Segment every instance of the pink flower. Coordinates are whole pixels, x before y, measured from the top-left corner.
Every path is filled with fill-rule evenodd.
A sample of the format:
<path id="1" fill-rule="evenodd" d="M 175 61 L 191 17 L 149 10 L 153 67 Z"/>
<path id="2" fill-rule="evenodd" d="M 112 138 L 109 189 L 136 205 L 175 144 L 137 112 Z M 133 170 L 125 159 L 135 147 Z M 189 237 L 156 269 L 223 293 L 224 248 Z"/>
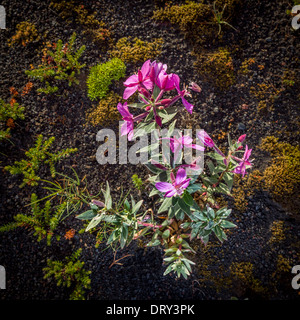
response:
<path id="1" fill-rule="evenodd" d="M 153 88 L 153 83 L 149 77 L 148 75 L 150 70 L 150 60 L 147 60 L 143 65 L 139 71 L 138 69 L 138 74 L 135 74 L 129 77 L 124 83 L 124 86 L 127 88 L 124 90 L 123 97 L 125 99 L 127 99 L 136 92 L 139 88 L 144 87 L 149 90 Z"/>
<path id="2" fill-rule="evenodd" d="M 120 102 L 117 106 L 118 110 L 122 116 L 123 121 L 125 121 L 121 128 L 121 136 L 127 135 L 128 133 L 128 139 L 130 142 L 133 136 L 134 122 L 134 118 L 132 114 L 129 111 L 127 104 L 127 102 L 125 102 L 123 106 Z"/>
<path id="3" fill-rule="evenodd" d="M 167 74 L 163 68 L 158 75 L 156 79 L 156 84 L 161 90 L 168 91 L 172 90 L 176 87 L 174 85 L 173 74 Z"/>
<path id="4" fill-rule="evenodd" d="M 190 95 L 188 91 L 186 89 L 182 90 L 180 90 L 180 79 L 178 75 L 174 74 L 173 75 L 173 79 L 175 87 L 178 93 L 181 98 L 182 102 L 186 109 L 191 115 L 194 107 L 191 103 L 190 103 L 183 97 L 188 96 Z"/>
<path id="5" fill-rule="evenodd" d="M 192 178 L 186 179 L 186 176 L 187 178 L 186 171 L 182 168 L 180 168 L 177 173 L 176 180 L 173 173 L 171 173 L 171 179 L 172 183 L 164 182 L 159 182 L 155 184 L 155 187 L 160 191 L 164 193 L 165 193 L 165 197 L 171 197 L 179 195 L 180 196 L 182 195 L 184 191 L 188 186 L 191 179 Z"/>
<path id="6" fill-rule="evenodd" d="M 215 143 L 214 142 L 208 134 L 203 130 L 202 130 L 198 133 L 198 137 L 203 144 L 204 146 L 213 147 L 215 146 Z"/>
<path id="7" fill-rule="evenodd" d="M 237 167 L 232 171 L 237 174 L 242 174 L 244 178 L 245 173 L 246 175 L 246 170 L 247 166 L 252 166 L 252 163 L 249 161 L 248 161 L 252 151 L 252 149 L 248 149 L 248 146 L 246 145 L 244 154 L 242 159 L 236 158 L 238 157 L 232 157 L 236 160 L 240 162 Z"/>
<path id="8" fill-rule="evenodd" d="M 157 77 L 162 70 L 166 71 L 167 70 L 167 66 L 166 64 L 158 63 L 155 61 L 154 60 L 151 64 L 149 73 L 149 77 L 153 83 L 155 83 L 157 78 Z"/>
<path id="9" fill-rule="evenodd" d="M 170 148 L 171 150 L 174 154 L 175 159 L 177 159 L 178 154 L 184 147 L 196 149 L 202 151 L 204 151 L 204 147 L 192 143 L 193 141 L 194 140 L 190 137 L 188 136 L 181 136 L 181 133 L 179 138 L 173 137 L 175 138 L 163 138 L 161 139 L 166 139 L 170 141 Z"/>

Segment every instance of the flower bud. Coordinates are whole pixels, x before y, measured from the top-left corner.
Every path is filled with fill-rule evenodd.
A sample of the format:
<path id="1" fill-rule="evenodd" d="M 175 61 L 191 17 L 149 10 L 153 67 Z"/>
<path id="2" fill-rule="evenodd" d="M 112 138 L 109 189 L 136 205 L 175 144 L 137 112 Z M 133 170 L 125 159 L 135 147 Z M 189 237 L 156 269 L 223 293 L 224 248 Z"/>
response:
<path id="1" fill-rule="evenodd" d="M 147 106 L 145 109 L 146 111 L 150 111 L 152 107 L 151 106 Z"/>
<path id="2" fill-rule="evenodd" d="M 202 90 L 198 84 L 197 86 L 197 84 L 193 82 L 191 83 L 189 88 L 194 91 L 200 93 Z"/>
<path id="3" fill-rule="evenodd" d="M 159 102 L 160 104 L 165 106 L 169 104 L 171 101 L 171 99 L 164 99 Z"/>
<path id="4" fill-rule="evenodd" d="M 240 143 L 244 141 L 246 137 L 246 134 L 243 134 L 245 135 L 241 135 L 238 139 L 238 143 L 239 141 Z"/>
<path id="5" fill-rule="evenodd" d="M 139 90 L 138 90 L 140 94 L 141 94 L 145 97 L 149 99 L 150 99 L 151 96 L 149 92 L 144 88 L 139 88 Z"/>
<path id="6" fill-rule="evenodd" d="M 242 150 L 243 148 L 243 146 L 240 146 L 236 149 L 238 150 Z"/>

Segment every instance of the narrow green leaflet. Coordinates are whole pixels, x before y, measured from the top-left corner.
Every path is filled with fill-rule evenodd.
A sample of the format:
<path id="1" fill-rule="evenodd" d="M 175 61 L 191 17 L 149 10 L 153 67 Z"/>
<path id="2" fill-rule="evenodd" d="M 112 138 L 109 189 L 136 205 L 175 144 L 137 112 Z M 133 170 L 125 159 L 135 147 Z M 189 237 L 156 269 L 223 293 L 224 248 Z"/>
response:
<path id="1" fill-rule="evenodd" d="M 87 210 L 87 211 L 76 216 L 77 219 L 84 220 L 90 220 L 94 218 L 97 214 L 94 210 Z"/>
<path id="2" fill-rule="evenodd" d="M 165 198 L 162 203 L 158 211 L 158 213 L 161 213 L 166 211 L 169 210 L 170 205 L 171 207 L 172 202 L 172 198 Z"/>

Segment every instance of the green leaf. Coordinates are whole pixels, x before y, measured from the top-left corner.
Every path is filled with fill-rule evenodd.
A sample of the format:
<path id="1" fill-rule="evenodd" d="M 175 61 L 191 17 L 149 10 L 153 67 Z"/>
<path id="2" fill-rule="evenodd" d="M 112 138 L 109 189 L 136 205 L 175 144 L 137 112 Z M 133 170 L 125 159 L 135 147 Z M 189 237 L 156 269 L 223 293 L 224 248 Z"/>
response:
<path id="1" fill-rule="evenodd" d="M 229 189 L 230 190 L 231 190 L 233 183 L 233 174 L 227 172 L 224 174 L 224 178 L 225 182 L 227 185 Z"/>
<path id="2" fill-rule="evenodd" d="M 110 189 L 108 181 L 106 181 L 106 191 L 104 195 L 105 199 L 105 207 L 109 210 L 111 209 L 112 205 L 112 199 L 110 193 Z"/>
<path id="3" fill-rule="evenodd" d="M 134 104 L 129 104 L 128 107 L 137 108 L 143 108 L 145 105 L 145 103 L 132 103 Z"/>
<path id="4" fill-rule="evenodd" d="M 166 211 L 169 210 L 170 205 L 171 207 L 172 202 L 172 198 L 165 198 L 162 203 L 158 211 L 158 213 L 161 213 Z"/>
<path id="5" fill-rule="evenodd" d="M 76 216 L 77 219 L 84 220 L 90 220 L 94 218 L 97 214 L 94 210 L 87 210 L 87 211 L 83 213 Z"/>
<path id="6" fill-rule="evenodd" d="M 93 228 L 97 226 L 101 221 L 102 213 L 100 216 L 99 214 L 93 218 L 87 227 L 85 231 L 88 231 Z"/>
<path id="7" fill-rule="evenodd" d="M 149 197 L 153 197 L 155 195 L 159 194 L 160 191 L 157 189 L 153 188 L 149 195 Z"/>
<path id="8" fill-rule="evenodd" d="M 190 214 L 190 206 L 186 204 L 186 202 L 181 198 L 179 198 L 178 201 L 178 203 L 180 207 L 185 213 Z"/>
<path id="9" fill-rule="evenodd" d="M 137 213 L 141 206 L 143 202 L 143 200 L 141 200 L 137 203 L 136 203 L 132 209 L 132 213 L 135 214 Z"/>
<path id="10" fill-rule="evenodd" d="M 158 240 L 152 241 L 154 242 L 150 242 L 146 245 L 149 246 L 157 246 L 161 244 L 160 240 L 156 239 Z"/>
<path id="11" fill-rule="evenodd" d="M 124 223 L 121 230 L 121 235 L 125 240 L 126 242 L 128 235 L 128 228 Z"/>
<path id="12" fill-rule="evenodd" d="M 125 198 L 124 204 L 124 208 L 129 211 L 130 209 L 130 204 L 128 200 L 126 199 Z"/>
<path id="13" fill-rule="evenodd" d="M 211 207 L 207 207 L 207 212 L 208 218 L 212 220 L 213 219 L 215 218 L 215 212 Z"/>
<path id="14" fill-rule="evenodd" d="M 221 225 L 222 228 L 236 228 L 237 226 L 231 222 L 226 220 L 223 220 L 220 225 Z"/>
<path id="15" fill-rule="evenodd" d="M 177 220 L 183 220 L 185 215 L 184 210 L 183 212 L 180 208 L 180 210 L 178 210 L 175 212 L 175 216 Z"/>
<path id="16" fill-rule="evenodd" d="M 192 196 L 187 192 L 184 192 L 183 199 L 188 206 L 192 206 L 194 202 L 194 200 Z"/>
<path id="17" fill-rule="evenodd" d="M 172 134 L 174 130 L 175 126 L 177 120 L 174 120 L 169 126 L 168 132 L 167 136 L 170 137 Z"/>
<path id="18" fill-rule="evenodd" d="M 162 236 L 164 239 L 168 239 L 170 235 L 170 230 L 168 229 L 164 231 L 162 235 Z"/>
<path id="19" fill-rule="evenodd" d="M 189 185 L 186 190 L 188 192 L 191 194 L 192 194 L 202 189 L 202 186 L 199 184 L 192 184 L 194 185 Z"/>
<path id="20" fill-rule="evenodd" d="M 153 91 L 153 95 L 154 101 L 156 99 L 159 94 L 161 90 L 160 89 L 157 85 L 155 85 Z"/>
<path id="21" fill-rule="evenodd" d="M 210 152 L 205 155 L 208 156 L 213 159 L 221 161 L 220 160 L 224 161 L 222 160 L 225 158 L 216 152 Z"/>

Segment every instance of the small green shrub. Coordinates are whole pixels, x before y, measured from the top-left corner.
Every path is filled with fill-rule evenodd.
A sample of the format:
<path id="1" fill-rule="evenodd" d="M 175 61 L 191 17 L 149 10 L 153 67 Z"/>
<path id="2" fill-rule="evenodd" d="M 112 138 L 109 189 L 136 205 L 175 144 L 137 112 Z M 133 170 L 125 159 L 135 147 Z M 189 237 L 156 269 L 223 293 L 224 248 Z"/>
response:
<path id="1" fill-rule="evenodd" d="M 55 137 L 51 137 L 45 141 L 43 141 L 43 136 L 39 135 L 37 139 L 34 147 L 25 152 L 26 159 L 23 159 L 19 161 L 15 161 L 14 166 L 6 166 L 4 169 L 8 171 L 13 175 L 18 174 L 23 174 L 23 182 L 20 187 L 27 185 L 34 186 L 38 185 L 38 181 L 41 179 L 38 175 L 39 166 L 43 163 L 49 165 L 52 178 L 55 177 L 56 173 L 54 165 L 57 162 L 73 153 L 78 150 L 75 148 L 68 148 L 64 150 L 60 151 L 56 153 L 52 153 L 48 151 L 55 139 Z"/>
<path id="2" fill-rule="evenodd" d="M 9 124 L 9 120 L 12 121 L 19 119 L 24 120 L 25 117 L 24 112 L 25 108 L 19 105 L 15 100 L 16 99 L 12 99 L 10 103 L 6 103 L 4 100 L 0 99 L 0 141 L 4 139 L 8 139 L 10 136 L 10 131 L 12 126 L 10 126 L 6 128 L 7 124 Z"/>
<path id="3" fill-rule="evenodd" d="M 63 212 L 64 212 L 67 203 L 61 203 L 56 210 L 52 210 L 50 201 L 46 201 L 45 205 L 43 209 L 39 207 L 37 195 L 33 193 L 31 196 L 31 207 L 32 211 L 30 215 L 22 214 L 17 214 L 14 218 L 15 221 L 7 224 L 0 227 L 0 232 L 6 232 L 21 227 L 29 228 L 34 230 L 34 236 L 38 236 L 37 240 L 38 242 L 45 238 L 47 242 L 47 246 L 51 244 L 52 237 L 54 232 L 57 227 Z M 59 237 L 56 238 L 59 239 Z"/>
<path id="4" fill-rule="evenodd" d="M 91 282 L 90 277 L 91 271 L 86 271 L 84 268 L 84 262 L 80 261 L 79 258 L 82 250 L 81 248 L 76 251 L 70 256 L 65 258 L 65 261 L 53 261 L 50 259 L 47 260 L 47 267 L 43 268 L 44 276 L 44 280 L 53 276 L 56 281 L 58 286 L 70 287 L 72 286 L 73 291 L 70 296 L 70 300 L 84 300 L 85 289 L 90 289 L 90 284 Z"/>
<path id="5" fill-rule="evenodd" d="M 100 99 L 104 98 L 107 94 L 109 90 L 109 86 L 111 85 L 112 81 L 116 81 L 125 76 L 126 67 L 123 61 L 118 58 L 114 58 L 105 63 L 100 63 L 95 66 L 91 67 L 89 75 L 87 80 L 88 92 L 88 96 L 91 100 Z"/>
<path id="6" fill-rule="evenodd" d="M 134 174 L 132 177 L 132 181 L 136 189 L 141 190 L 143 187 L 143 182 L 141 178 L 139 178 L 137 174 Z"/>
<path id="7" fill-rule="evenodd" d="M 79 82 L 75 75 L 80 75 L 80 71 L 86 64 L 80 64 L 78 60 L 79 60 L 83 53 L 85 49 L 84 45 L 80 47 L 76 52 L 74 46 L 76 38 L 76 33 L 74 32 L 70 38 L 68 43 L 64 44 L 61 39 L 57 41 L 58 42 L 49 46 L 56 51 L 52 51 L 46 48 L 43 51 L 42 64 L 38 68 L 25 71 L 25 74 L 32 78 L 40 81 L 45 83 L 46 87 L 36 90 L 41 93 L 49 94 L 58 91 L 58 86 L 54 84 L 56 80 L 63 81 L 68 81 L 69 87 L 74 83 L 78 84 Z"/>
<path id="8" fill-rule="evenodd" d="M 115 57 L 119 58 L 126 63 L 131 62 L 133 63 L 145 61 L 149 59 L 154 59 L 160 55 L 163 42 L 162 38 L 156 39 L 152 42 L 144 41 L 138 38 L 131 39 L 126 37 L 122 37 L 124 38 L 119 39 L 116 45 L 114 50 L 110 51 L 111 57 Z"/>

